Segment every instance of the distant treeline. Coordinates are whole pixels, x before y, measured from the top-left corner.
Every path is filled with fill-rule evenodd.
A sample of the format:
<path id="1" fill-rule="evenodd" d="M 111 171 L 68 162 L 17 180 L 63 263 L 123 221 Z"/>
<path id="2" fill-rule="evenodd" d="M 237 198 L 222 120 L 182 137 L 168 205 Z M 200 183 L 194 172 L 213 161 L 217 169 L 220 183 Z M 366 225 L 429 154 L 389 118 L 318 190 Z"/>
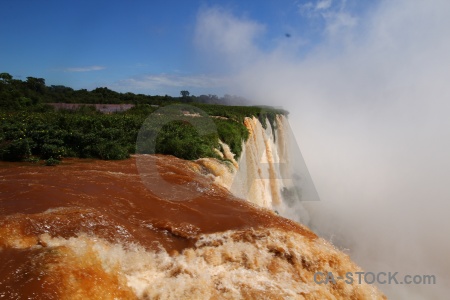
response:
<path id="1" fill-rule="evenodd" d="M 45 79 L 28 77 L 26 81 L 16 80 L 6 73 L 0 73 L 0 160 L 19 161 L 34 161 L 45 160 L 47 164 L 54 164 L 64 157 L 96 158 L 105 159 L 124 159 L 135 153 L 153 153 L 168 154 L 187 159 L 196 159 L 202 157 L 215 157 L 220 158 L 214 149 L 220 149 L 219 139 L 228 144 L 238 157 L 242 150 L 242 142 L 248 138 L 248 132 L 243 123 L 245 118 L 254 116 L 259 118 L 265 127 L 268 119 L 273 128 L 276 124 L 275 119 L 277 114 L 287 114 L 286 111 L 267 107 L 245 106 L 229 106 L 197 102 L 198 97 L 192 97 L 183 90 L 180 97 L 136 95 L 131 93 L 118 93 L 105 88 L 99 88 L 92 91 L 80 90 L 76 91 L 67 87 L 45 86 Z M 100 113 L 92 106 L 81 106 L 75 110 L 57 110 L 46 104 L 56 102 L 93 104 L 104 103 L 131 103 L 136 106 L 126 111 L 107 114 Z M 150 147 L 137 149 L 138 133 L 140 138 L 155 139 L 155 144 Z"/>
<path id="2" fill-rule="evenodd" d="M 249 103 L 247 99 L 238 96 L 224 95 L 222 98 L 212 94 L 196 96 L 190 95 L 189 91 L 184 90 L 180 92 L 180 97 L 174 97 L 168 96 L 136 94 L 128 92 L 124 93 L 116 92 L 105 87 L 100 87 L 90 91 L 83 89 L 77 90 L 61 85 L 53 85 L 47 86 L 43 78 L 28 77 L 25 81 L 13 78 L 9 73 L 0 73 L 0 108 L 7 109 L 18 109 L 27 107 L 38 104 L 49 103 L 73 103 L 96 104 L 135 104 L 164 105 L 170 103 L 176 103 L 180 102 L 189 103 L 199 103 L 229 105 L 245 105 Z"/>

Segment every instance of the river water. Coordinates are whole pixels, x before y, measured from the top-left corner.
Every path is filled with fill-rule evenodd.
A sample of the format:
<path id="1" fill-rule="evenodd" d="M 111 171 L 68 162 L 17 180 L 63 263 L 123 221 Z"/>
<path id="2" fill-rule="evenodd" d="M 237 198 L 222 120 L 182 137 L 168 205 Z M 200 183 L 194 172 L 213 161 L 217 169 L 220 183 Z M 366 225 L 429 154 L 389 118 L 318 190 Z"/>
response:
<path id="1" fill-rule="evenodd" d="M 380 296 L 374 287 L 339 284 L 333 287 L 316 284 L 313 279 L 314 271 L 328 268 L 332 270 L 360 270 L 347 257 L 303 226 L 234 196 L 224 188 L 214 183 L 213 178 L 202 173 L 206 172 L 200 164 L 184 161 L 171 156 L 149 155 L 144 158 L 158 169 L 157 176 L 139 174 L 135 158 L 121 161 L 108 161 L 67 159 L 58 167 L 48 167 L 25 163 L 0 163 L 0 299 L 262 299 L 319 299 L 323 296 L 350 295 L 355 299 L 366 299 L 369 294 L 377 300 Z M 186 196 L 182 201 L 163 196 L 181 192 Z M 150 190 L 148 182 L 156 189 L 160 186 L 164 191 Z"/>

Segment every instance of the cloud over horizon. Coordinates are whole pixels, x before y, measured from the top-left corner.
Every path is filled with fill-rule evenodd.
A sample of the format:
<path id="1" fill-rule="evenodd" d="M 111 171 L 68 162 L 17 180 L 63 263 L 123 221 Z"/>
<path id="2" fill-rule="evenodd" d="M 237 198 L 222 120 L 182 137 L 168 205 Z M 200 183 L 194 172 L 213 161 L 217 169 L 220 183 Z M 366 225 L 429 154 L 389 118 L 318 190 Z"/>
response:
<path id="1" fill-rule="evenodd" d="M 448 236 L 450 203 L 450 186 L 447 181 L 450 176 L 450 87 L 446 82 L 450 76 L 450 34 L 450 2 L 441 0 L 427 1 L 380 1 L 358 19 L 354 18 L 347 1 L 312 1 L 306 9 L 322 14 L 324 21 L 321 26 L 322 38 L 305 56 L 301 44 L 275 44 L 272 51 L 262 50 L 256 41 L 264 32 L 264 25 L 250 19 L 239 18 L 228 11 L 224 13 L 216 8 L 200 11 L 196 36 L 201 38 L 200 51 L 209 50 L 210 60 L 230 62 L 230 68 L 223 73 L 232 71 L 229 84 L 237 88 L 242 96 L 252 99 L 259 99 L 263 104 L 282 105 L 290 111 L 290 121 L 322 201 L 307 204 L 312 228 L 332 240 L 340 247 L 348 248 L 352 257 L 368 271 L 398 271 L 404 274 L 435 274 L 438 278 L 438 286 L 381 286 L 394 299 L 416 299 L 444 297 L 450 293 L 450 263 L 446 258 L 450 249 Z"/>
<path id="2" fill-rule="evenodd" d="M 72 67 L 64 69 L 65 72 L 85 72 L 98 71 L 106 69 L 106 67 L 102 66 L 98 66 L 94 65 L 96 66 L 78 67 Z"/>
<path id="3" fill-rule="evenodd" d="M 138 90 L 155 93 L 155 92 L 173 90 L 174 88 L 179 89 L 192 89 L 195 91 L 209 90 L 212 88 L 219 88 L 229 85 L 229 78 L 218 76 L 211 76 L 199 74 L 195 75 L 173 74 L 149 74 L 147 75 L 137 76 L 119 81 L 110 86 L 112 88 L 123 91 Z M 175 91 L 179 93 L 179 90 Z"/>

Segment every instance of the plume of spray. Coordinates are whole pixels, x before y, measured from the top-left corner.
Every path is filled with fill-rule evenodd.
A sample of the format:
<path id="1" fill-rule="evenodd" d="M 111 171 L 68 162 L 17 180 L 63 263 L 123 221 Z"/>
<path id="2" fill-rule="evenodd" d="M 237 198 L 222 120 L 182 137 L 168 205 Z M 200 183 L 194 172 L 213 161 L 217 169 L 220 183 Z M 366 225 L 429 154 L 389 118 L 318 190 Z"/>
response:
<path id="1" fill-rule="evenodd" d="M 220 56 L 222 62 L 242 62 L 232 65 L 234 91 L 244 96 L 271 105 L 282 106 L 290 111 L 290 122 L 321 200 L 302 203 L 309 215 L 309 226 L 319 234 L 329 239 L 337 246 L 348 251 L 351 257 L 367 271 L 420 275 L 429 274 L 436 275 L 436 285 L 384 285 L 380 288 L 390 297 L 396 299 L 445 299 L 450 292 L 450 262 L 447 258 L 450 251 L 449 229 L 450 193 L 450 86 L 447 82 L 450 77 L 450 1 L 414 1 L 400 0 L 395 1 L 380 1 L 359 19 L 345 9 L 345 0 L 336 10 L 332 4 L 301 6 L 311 14 L 319 11 L 324 16 L 323 39 L 305 55 L 299 56 L 301 43 L 281 43 L 271 51 L 261 50 L 254 41 L 264 32 L 264 26 L 252 20 L 239 18 L 229 12 L 214 8 L 200 10 L 196 28 L 196 42 L 212 56 Z M 236 36 L 246 43 L 236 42 Z"/>

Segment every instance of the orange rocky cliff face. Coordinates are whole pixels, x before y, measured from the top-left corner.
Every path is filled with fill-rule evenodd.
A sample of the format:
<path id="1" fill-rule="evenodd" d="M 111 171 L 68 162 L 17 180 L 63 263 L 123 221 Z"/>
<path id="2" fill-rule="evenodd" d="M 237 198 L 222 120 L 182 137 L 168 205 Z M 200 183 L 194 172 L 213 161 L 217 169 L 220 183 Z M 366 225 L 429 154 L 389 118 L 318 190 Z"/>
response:
<path id="1" fill-rule="evenodd" d="M 374 286 L 354 283 L 318 284 L 314 281 L 315 271 L 333 272 L 336 276 L 360 270 L 347 256 L 303 226 L 236 197 L 201 173 L 204 167 L 194 162 L 188 162 L 169 156 L 149 155 L 138 158 L 157 167 L 158 174 L 139 174 L 135 158 L 121 161 L 99 161 L 68 159 L 56 167 L 37 166 L 25 163 L 0 163 L 0 298 L 7 299 L 235 299 L 386 299 Z M 181 190 L 186 199 L 182 201 L 163 196 Z M 151 191 L 144 181 L 171 189 L 163 191 Z"/>

